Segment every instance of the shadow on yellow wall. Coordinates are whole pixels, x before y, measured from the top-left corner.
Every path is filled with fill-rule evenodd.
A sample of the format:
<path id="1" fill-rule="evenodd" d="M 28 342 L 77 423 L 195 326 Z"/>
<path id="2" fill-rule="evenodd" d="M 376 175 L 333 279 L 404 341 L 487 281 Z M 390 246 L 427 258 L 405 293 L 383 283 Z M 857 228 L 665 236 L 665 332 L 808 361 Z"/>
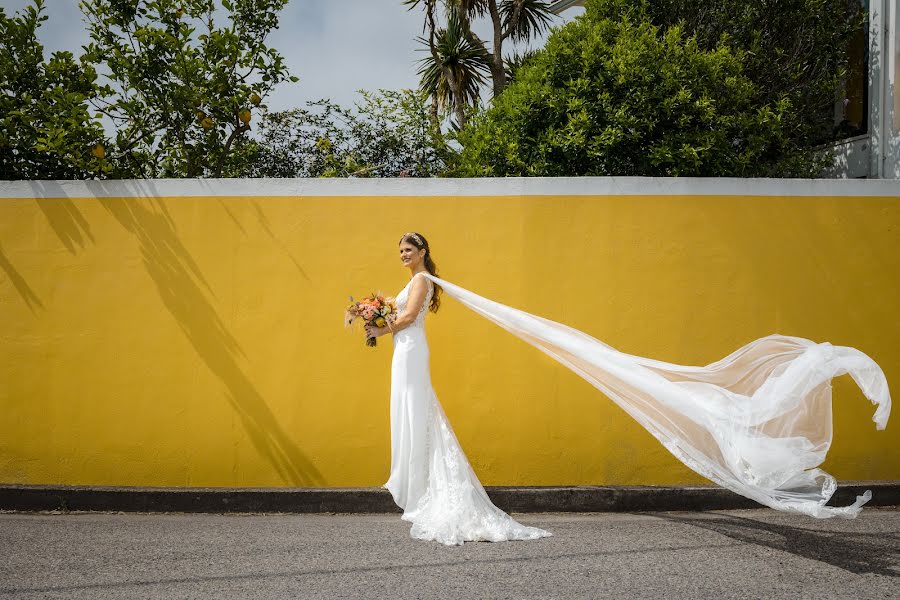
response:
<path id="1" fill-rule="evenodd" d="M 262 396 L 241 366 L 238 358 L 247 357 L 210 300 L 216 296 L 199 266 L 179 238 L 174 220 L 161 199 L 117 199 L 92 200 L 102 207 L 134 238 L 139 249 L 144 268 L 155 286 L 158 298 L 174 319 L 200 359 L 225 387 L 224 397 L 233 409 L 257 451 L 268 461 L 282 483 L 290 485 L 317 485 L 323 482 L 320 472 L 284 431 Z M 59 240 L 73 256 L 96 242 L 89 222 L 71 199 L 38 199 L 36 203 Z M 2 255 L 0 262 L 29 308 L 43 305 L 21 275 L 15 271 L 6 256 Z M 83 292 L 101 294 L 103 289 L 90 289 Z M 135 294 L 147 293 L 147 289 L 134 289 Z M 109 473 L 111 481 L 123 474 Z M 134 381 L 135 386 L 145 385 L 140 381 Z"/>
<path id="2" fill-rule="evenodd" d="M 131 199 L 104 199 L 99 202 L 116 220 L 138 240 L 146 269 L 156 286 L 160 299 L 175 319 L 201 359 L 229 390 L 225 397 L 235 410 L 257 450 L 267 459 L 284 483 L 291 485 L 313 485 L 322 483 L 321 474 L 285 433 L 259 392 L 238 364 L 237 355 L 244 355 L 243 351 L 201 289 L 201 284 L 209 294 L 214 295 L 200 269 L 176 234 L 175 224 L 162 202 L 157 201 L 154 211 Z"/>
<path id="3" fill-rule="evenodd" d="M 389 462 L 388 402 L 390 338 L 372 350 L 338 324 L 348 295 L 400 290 L 408 276 L 396 260 L 396 243 L 403 231 L 420 230 L 430 239 L 443 277 L 486 297 L 571 325 L 628 352 L 684 364 L 706 364 L 759 336 L 776 332 L 861 348 L 882 365 L 891 384 L 900 373 L 895 299 L 900 291 L 900 203 L 891 198 L 475 196 L 414 198 L 356 197 L 183 197 L 7 199 L 0 206 L 0 265 L 7 276 L 0 286 L 3 345 L 0 398 L 8 416 L 0 425 L 0 482 L 72 484 L 253 486 L 345 486 L 382 484 Z M 466 452 L 485 485 L 703 483 L 599 392 L 540 353 L 451 301 L 427 321 L 434 385 Z M 900 479 L 900 437 L 875 433 L 859 392 L 841 380 L 835 388 L 835 445 L 825 466 L 841 479 Z"/>

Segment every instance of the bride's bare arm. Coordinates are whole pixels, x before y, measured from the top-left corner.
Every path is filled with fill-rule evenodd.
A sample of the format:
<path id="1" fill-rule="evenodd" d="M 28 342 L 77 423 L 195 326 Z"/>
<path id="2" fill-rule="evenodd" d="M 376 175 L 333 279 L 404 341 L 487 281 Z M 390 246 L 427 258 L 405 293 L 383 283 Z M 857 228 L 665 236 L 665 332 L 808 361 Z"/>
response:
<path id="1" fill-rule="evenodd" d="M 413 281 L 410 288 L 408 301 L 404 309 L 398 316 L 397 320 L 388 326 L 384 327 L 367 327 L 366 330 L 369 337 L 377 337 L 390 332 L 394 333 L 411 325 L 415 320 L 425 300 L 427 293 L 428 285 L 423 276 L 416 276 Z"/>

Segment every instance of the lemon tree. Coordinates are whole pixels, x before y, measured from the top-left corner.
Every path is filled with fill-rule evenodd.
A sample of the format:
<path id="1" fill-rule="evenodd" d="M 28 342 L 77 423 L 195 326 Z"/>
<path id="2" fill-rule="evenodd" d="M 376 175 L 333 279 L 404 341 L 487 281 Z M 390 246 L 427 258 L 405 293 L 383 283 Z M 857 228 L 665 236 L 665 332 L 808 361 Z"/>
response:
<path id="1" fill-rule="evenodd" d="M 266 36 L 278 26 L 278 14 L 288 0 L 148 0 L 81 0 L 79 5 L 87 20 L 91 42 L 85 46 L 84 59 L 96 65 L 104 80 L 91 104 L 115 125 L 115 138 L 105 150 L 107 160 L 115 166 L 111 176 L 146 178 L 169 177 L 227 177 L 244 170 L 249 150 L 254 147 L 248 135 L 266 107 L 265 99 L 278 83 L 299 80 L 291 75 L 280 53 L 266 45 Z M 225 25 L 217 25 L 217 19 L 224 13 Z"/>
<path id="2" fill-rule="evenodd" d="M 96 73 L 91 64 L 78 63 L 71 52 L 56 52 L 47 60 L 35 33 L 46 18 L 43 0 L 36 0 L 20 12 L 8 17 L 0 7 L 0 179 L 83 179 L 103 176 L 113 168 L 105 157 L 104 131 L 100 121 L 90 113 L 87 100 L 96 95 Z"/>

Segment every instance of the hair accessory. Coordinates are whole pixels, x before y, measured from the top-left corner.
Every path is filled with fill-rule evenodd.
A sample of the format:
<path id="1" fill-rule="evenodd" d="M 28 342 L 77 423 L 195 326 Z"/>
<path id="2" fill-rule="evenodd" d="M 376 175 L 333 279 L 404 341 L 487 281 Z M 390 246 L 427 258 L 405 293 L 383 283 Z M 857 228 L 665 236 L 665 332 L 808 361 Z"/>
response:
<path id="1" fill-rule="evenodd" d="M 403 235 L 404 238 L 409 237 L 413 238 L 420 246 L 424 246 L 424 242 L 422 240 L 419 236 L 419 235 L 414 232 L 409 232 Z"/>

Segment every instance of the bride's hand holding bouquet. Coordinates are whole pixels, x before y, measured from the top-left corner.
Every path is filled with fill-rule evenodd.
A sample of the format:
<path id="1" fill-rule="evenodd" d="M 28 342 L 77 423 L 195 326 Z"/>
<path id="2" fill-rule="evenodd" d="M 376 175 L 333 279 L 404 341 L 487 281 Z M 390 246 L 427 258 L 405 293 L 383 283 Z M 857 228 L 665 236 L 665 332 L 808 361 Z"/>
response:
<path id="1" fill-rule="evenodd" d="M 352 295 L 350 299 L 351 303 L 345 311 L 344 325 L 348 327 L 358 318 L 364 320 L 366 335 L 366 346 L 377 346 L 376 338 L 391 330 L 391 326 L 396 320 L 398 313 L 395 298 L 373 293 L 369 296 L 354 302 Z"/>

